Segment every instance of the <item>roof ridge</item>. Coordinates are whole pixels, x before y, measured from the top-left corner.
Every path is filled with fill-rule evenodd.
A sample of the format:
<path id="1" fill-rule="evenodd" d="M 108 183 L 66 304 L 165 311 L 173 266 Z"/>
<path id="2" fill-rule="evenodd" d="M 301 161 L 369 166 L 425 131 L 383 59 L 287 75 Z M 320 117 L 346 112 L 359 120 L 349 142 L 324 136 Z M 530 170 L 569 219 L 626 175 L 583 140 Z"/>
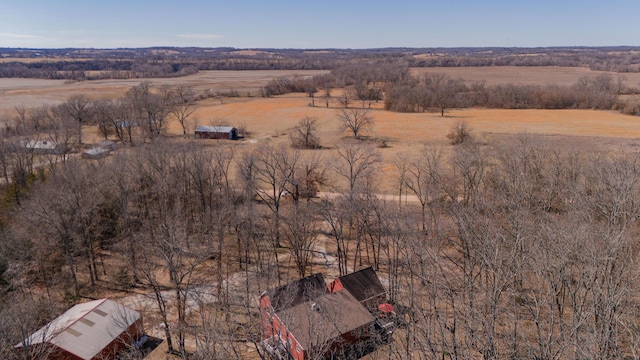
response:
<path id="1" fill-rule="evenodd" d="M 73 321 L 59 331 L 58 331 L 46 342 L 49 342 L 56 338 L 58 335 L 77 323 L 80 319 L 84 318 L 85 315 L 91 312 L 108 300 L 110 300 L 108 298 L 105 298 L 101 299 L 97 299 L 92 301 L 99 301 L 97 305 L 96 305 L 89 310 L 84 313 L 84 314 Z M 87 304 L 85 303 L 80 303 L 75 305 L 71 308 L 67 310 L 67 312 L 74 308 L 75 307 L 82 304 Z M 60 316 L 64 315 L 64 313 L 60 315 Z"/>

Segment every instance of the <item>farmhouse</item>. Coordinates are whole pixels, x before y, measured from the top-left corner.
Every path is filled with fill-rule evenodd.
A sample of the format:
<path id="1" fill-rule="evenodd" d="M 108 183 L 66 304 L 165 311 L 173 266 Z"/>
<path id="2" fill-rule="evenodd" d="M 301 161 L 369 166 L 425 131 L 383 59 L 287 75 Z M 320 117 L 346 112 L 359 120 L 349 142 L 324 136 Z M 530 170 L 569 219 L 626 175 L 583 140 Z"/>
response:
<path id="1" fill-rule="evenodd" d="M 22 353 L 37 354 L 39 358 L 54 360 L 117 359 L 118 353 L 127 347 L 132 345 L 141 337 L 143 330 L 142 318 L 140 313 L 108 299 L 101 299 L 76 305 L 49 323 L 15 346 L 15 350 Z"/>
<path id="2" fill-rule="evenodd" d="M 234 140 L 238 139 L 238 131 L 236 128 L 228 126 L 198 126 L 195 130 L 195 138 L 212 139 L 225 139 Z"/>
<path id="3" fill-rule="evenodd" d="M 328 357 L 346 353 L 358 353 L 375 344 L 384 328 L 372 312 L 368 311 L 349 291 L 335 287 L 333 292 L 329 290 L 321 274 L 315 274 L 263 293 L 259 298 L 263 329 L 263 343 L 267 351 L 280 358 L 290 357 L 296 360 L 303 360 L 319 356 Z"/>

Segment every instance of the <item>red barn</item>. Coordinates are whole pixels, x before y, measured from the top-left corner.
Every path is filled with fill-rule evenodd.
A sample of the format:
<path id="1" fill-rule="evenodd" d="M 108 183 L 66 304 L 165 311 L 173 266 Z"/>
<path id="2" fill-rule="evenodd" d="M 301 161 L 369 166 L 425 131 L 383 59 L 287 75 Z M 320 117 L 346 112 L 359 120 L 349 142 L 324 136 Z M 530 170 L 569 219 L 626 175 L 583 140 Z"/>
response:
<path id="1" fill-rule="evenodd" d="M 306 360 L 317 355 L 328 356 L 346 350 L 371 337 L 375 331 L 375 317 L 347 291 L 329 292 L 321 274 L 315 274 L 264 293 L 259 297 L 263 327 L 263 343 L 268 351 L 282 358 L 289 356 L 296 360 Z"/>
<path id="2" fill-rule="evenodd" d="M 76 305 L 31 335 L 22 342 L 15 346 L 16 351 L 39 355 L 38 358 L 44 358 L 52 360 L 70 360 L 117 359 L 118 354 L 128 347 L 132 347 L 142 334 L 143 330 L 142 318 L 140 313 L 108 299 L 102 299 Z"/>

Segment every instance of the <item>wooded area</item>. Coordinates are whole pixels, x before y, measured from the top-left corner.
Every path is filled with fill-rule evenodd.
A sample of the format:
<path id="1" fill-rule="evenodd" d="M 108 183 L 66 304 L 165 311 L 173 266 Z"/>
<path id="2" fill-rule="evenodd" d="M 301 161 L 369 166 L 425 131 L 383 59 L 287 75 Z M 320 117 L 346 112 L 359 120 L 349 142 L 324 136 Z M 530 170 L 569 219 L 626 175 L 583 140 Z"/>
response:
<path id="1" fill-rule="evenodd" d="M 638 269 L 637 255 L 639 160 L 637 155 L 576 154 L 547 148 L 533 136 L 522 136 L 513 143 L 483 145 L 469 140 L 455 147 L 449 158 L 439 148 L 426 148 L 420 157 L 399 159 L 398 201 L 382 201 L 376 194 L 375 182 L 381 163 L 377 150 L 362 144 L 345 144 L 331 162 L 267 143 L 241 155 L 231 144 L 210 148 L 157 141 L 129 154 L 119 154 L 101 163 L 68 160 L 39 180 L 32 177 L 20 188 L 8 187 L 5 193 L 2 251 L 2 328 L 0 332 L 4 359 L 14 357 L 11 347 L 53 313 L 57 306 L 110 288 L 154 291 L 169 347 L 179 354 L 194 353 L 198 359 L 236 357 L 246 342 L 258 343 L 260 334 L 255 295 L 292 277 L 309 274 L 320 237 L 336 258 L 340 275 L 371 264 L 383 274 L 392 300 L 407 307 L 406 327 L 396 334 L 395 342 L 373 358 L 475 357 L 598 358 L 636 357 L 639 338 L 637 309 Z M 341 192 L 329 201 L 309 198 L 324 173 Z M 215 287 L 213 304 L 202 298 L 195 307 L 186 305 L 201 287 Z M 405 193 L 417 197 L 418 203 L 402 201 Z M 231 274 L 240 274 L 242 283 L 230 283 Z M 283 200 L 285 191 L 295 195 L 292 200 Z"/>

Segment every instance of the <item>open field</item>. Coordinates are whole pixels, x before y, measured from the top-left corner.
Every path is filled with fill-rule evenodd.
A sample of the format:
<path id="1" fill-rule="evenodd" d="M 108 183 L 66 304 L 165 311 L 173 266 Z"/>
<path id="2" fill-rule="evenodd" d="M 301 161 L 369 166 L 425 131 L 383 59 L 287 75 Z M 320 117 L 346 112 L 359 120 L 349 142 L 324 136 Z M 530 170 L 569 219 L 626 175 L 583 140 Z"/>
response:
<path id="1" fill-rule="evenodd" d="M 488 141 L 492 137 L 526 133 L 544 135 L 551 141 L 583 151 L 599 148 L 636 150 L 636 139 L 640 139 L 640 119 L 612 111 L 572 110 L 536 110 L 448 109 L 444 118 L 438 113 L 402 113 L 383 111 L 381 102 L 372 105 L 372 112 L 376 123 L 373 131 L 365 134 L 375 146 L 385 140 L 389 147 L 381 150 L 385 161 L 390 162 L 399 153 L 416 153 L 426 144 L 447 145 L 446 136 L 452 125 L 459 121 L 467 121 L 475 135 Z M 243 97 L 220 100 L 212 98 L 198 102 L 196 111 L 191 118 L 190 130 L 197 125 L 229 125 L 247 128 L 251 135 L 244 143 L 254 143 L 270 137 L 274 141 L 288 142 L 287 132 L 304 116 L 318 117 L 318 133 L 322 146 L 331 148 L 350 136 L 341 130 L 336 115 L 338 103 L 331 103 L 328 109 L 317 98 L 315 107 L 310 106 L 310 99 L 304 94 L 290 94 L 271 98 L 245 97 L 247 91 L 254 93 L 272 79 L 284 76 L 313 76 L 327 71 L 204 71 L 191 76 L 148 80 L 157 86 L 190 86 L 199 94 L 208 90 L 238 90 Z M 96 98 L 121 96 L 131 87 L 137 85 L 142 79 L 89 81 L 66 83 L 60 80 L 14 79 L 0 79 L 0 119 L 14 117 L 14 107 L 20 105 L 30 107 L 47 103 L 52 104 L 61 103 L 70 95 L 82 93 Z M 583 76 L 602 74 L 582 68 L 533 67 L 477 67 L 473 68 L 433 68 L 411 69 L 415 73 L 440 72 L 474 81 L 485 80 L 489 83 L 546 84 L 553 82 L 564 85 L 572 84 Z M 624 74 L 626 85 L 640 83 L 640 74 Z M 179 135 L 182 131 L 177 123 L 169 123 L 169 134 Z M 335 98 L 341 93 L 337 88 L 331 94 Z M 358 102 L 350 106 L 361 106 Z"/>
<path id="2" fill-rule="evenodd" d="M 513 134 L 524 133 L 548 135 L 558 135 L 636 139 L 640 137 L 640 119 L 613 111 L 571 110 L 515 110 L 493 109 L 464 109 L 447 111 L 444 118 L 438 113 L 398 113 L 381 110 L 379 103 L 378 108 L 371 111 L 376 121 L 375 129 L 368 135 L 388 141 L 391 145 L 403 147 L 412 144 L 423 144 L 444 141 L 451 126 L 458 121 L 465 121 L 478 133 L 508 133 Z M 296 125 L 297 120 L 305 116 L 316 116 L 319 120 L 320 137 L 328 147 L 347 134 L 340 131 L 335 107 L 326 108 L 322 106 L 310 107 L 308 98 L 301 94 L 296 94 L 266 99 L 259 98 L 219 105 L 215 100 L 202 102 L 193 117 L 201 119 L 200 124 L 215 125 L 221 121 L 237 127 L 245 122 L 253 137 L 274 136 Z"/>
<path id="3" fill-rule="evenodd" d="M 457 121 L 465 121 L 471 128 L 474 135 L 482 141 L 491 142 L 491 138 L 503 138 L 520 134 L 543 135 L 547 142 L 574 151 L 583 152 L 599 150 L 608 151 L 638 151 L 640 142 L 640 118 L 613 111 L 573 110 L 514 110 L 492 109 L 464 109 L 447 111 L 444 118 L 438 113 L 398 113 L 381 110 L 382 104 L 377 104 L 372 111 L 375 121 L 375 129 L 365 134 L 376 147 L 384 140 L 389 147 L 380 150 L 386 164 L 385 173 L 393 173 L 391 162 L 401 153 L 416 154 L 426 145 L 439 145 L 449 150 L 446 135 Z M 201 102 L 193 117 L 198 119 L 198 125 L 217 125 L 246 126 L 251 136 L 242 143 L 253 143 L 267 139 L 278 142 L 289 142 L 287 132 L 297 124 L 298 120 L 306 116 L 318 117 L 318 133 L 322 146 L 331 148 L 349 138 L 349 133 L 341 131 L 336 115 L 337 108 L 320 106 L 309 107 L 309 98 L 302 94 L 294 94 L 265 99 L 261 98 L 245 99 L 232 103 L 222 104 L 213 99 Z M 391 175 L 381 182 L 381 192 L 392 193 L 393 180 Z M 181 127 L 173 123 L 169 130 L 176 135 L 181 134 Z M 332 154 L 332 151 L 319 151 L 323 154 Z"/>
<path id="4" fill-rule="evenodd" d="M 454 78 L 461 78 L 468 82 L 472 82 L 485 81 L 487 85 L 500 85 L 509 83 L 523 85 L 541 85 L 554 84 L 560 86 L 570 86 L 576 83 L 580 79 L 584 77 L 595 77 L 599 75 L 606 74 L 613 76 L 614 79 L 622 78 L 626 86 L 635 88 L 640 87 L 640 73 L 621 73 L 602 71 L 594 71 L 584 67 L 571 67 L 541 66 L 537 67 L 527 66 L 497 66 L 495 67 L 456 67 L 434 68 L 415 68 L 411 69 L 412 75 L 420 75 L 432 73 L 442 73 Z"/>
<path id="5" fill-rule="evenodd" d="M 255 71 L 204 71 L 189 76 L 169 78 L 99 80 L 76 82 L 66 82 L 62 80 L 0 78 L 0 118 L 12 115 L 14 107 L 18 105 L 33 107 L 47 103 L 52 105 L 62 103 L 69 97 L 76 94 L 85 94 L 94 98 L 106 97 L 111 98 L 122 96 L 129 88 L 137 85 L 143 81 L 148 81 L 157 86 L 183 86 L 192 87 L 197 94 L 210 90 L 216 91 L 233 89 L 239 91 L 244 96 L 249 92 L 255 95 L 256 91 L 265 85 L 271 80 L 279 77 L 310 76 L 326 73 L 328 71 L 291 71 L 285 70 L 265 71 L 257 70 Z"/>
<path id="6" fill-rule="evenodd" d="M 379 145 L 385 140 L 389 148 L 381 150 L 384 159 L 388 164 L 400 153 L 414 154 L 422 149 L 425 144 L 447 145 L 446 136 L 453 124 L 459 121 L 467 121 L 476 136 L 488 142 L 494 137 L 525 133 L 543 135 L 551 142 L 580 151 L 603 149 L 608 151 L 623 149 L 636 151 L 636 139 L 640 139 L 640 119 L 613 111 L 571 110 L 448 109 L 444 118 L 438 113 L 402 113 L 383 111 L 381 102 L 371 106 L 376 125 L 367 135 L 373 145 Z M 229 125 L 247 128 L 251 136 L 244 142 L 249 144 L 269 138 L 275 141 L 288 142 L 287 132 L 304 116 L 318 117 L 318 133 L 322 146 L 331 148 L 350 136 L 341 130 L 336 114 L 338 104 L 333 103 L 327 108 L 317 98 L 315 107 L 310 107 L 310 99 L 304 94 L 291 94 L 270 98 L 246 97 L 246 92 L 255 93 L 270 80 L 284 76 L 312 76 L 326 71 L 205 71 L 191 76 L 148 80 L 157 86 L 191 86 L 198 94 L 210 90 L 239 90 L 243 98 L 211 99 L 197 102 L 197 109 L 191 118 L 190 131 L 197 125 Z M 140 83 L 141 79 L 89 81 L 68 83 L 60 80 L 18 79 L 0 79 L 0 119 L 14 117 L 14 107 L 19 105 L 32 106 L 61 103 L 72 94 L 87 94 L 96 98 L 121 96 L 131 87 Z M 474 81 L 485 80 L 489 83 L 546 84 L 553 82 L 564 85 L 572 84 L 583 76 L 595 76 L 602 73 L 582 68 L 535 67 L 478 67 L 474 68 L 433 68 L 411 69 L 415 73 L 440 72 Z M 640 74 L 624 74 L 626 85 L 640 83 Z M 182 133 L 180 126 L 174 122 L 169 124 L 169 134 L 178 135 Z M 333 98 L 339 96 L 340 90 L 332 91 Z M 350 106 L 361 106 L 358 102 Z M 389 191 L 385 184 L 383 191 Z"/>
<path id="7" fill-rule="evenodd" d="M 247 71 L 202 71 L 196 74 L 184 77 L 164 78 L 112 80 L 101 80 L 74 82 L 57 80 L 0 78 L 0 118 L 12 116 L 14 107 L 18 105 L 33 107 L 45 104 L 58 104 L 75 94 L 86 94 L 92 97 L 117 97 L 142 81 L 149 81 L 157 86 L 183 86 L 192 87 L 197 94 L 207 91 L 236 90 L 244 97 L 249 92 L 256 96 L 258 89 L 277 77 L 312 76 L 329 72 L 321 70 L 249 70 Z M 542 85 L 553 84 L 567 86 L 572 85 L 585 76 L 594 77 L 601 74 L 609 74 L 616 78 L 620 75 L 624 80 L 624 85 L 628 87 L 640 87 L 640 73 L 629 73 L 621 74 L 610 72 L 592 71 L 586 68 L 550 67 L 525 67 L 506 66 L 502 67 L 461 67 L 439 68 L 415 68 L 411 70 L 414 75 L 432 73 L 443 73 L 455 78 L 462 78 L 468 82 L 485 81 L 487 85 L 504 84 L 509 83 L 525 85 Z"/>

